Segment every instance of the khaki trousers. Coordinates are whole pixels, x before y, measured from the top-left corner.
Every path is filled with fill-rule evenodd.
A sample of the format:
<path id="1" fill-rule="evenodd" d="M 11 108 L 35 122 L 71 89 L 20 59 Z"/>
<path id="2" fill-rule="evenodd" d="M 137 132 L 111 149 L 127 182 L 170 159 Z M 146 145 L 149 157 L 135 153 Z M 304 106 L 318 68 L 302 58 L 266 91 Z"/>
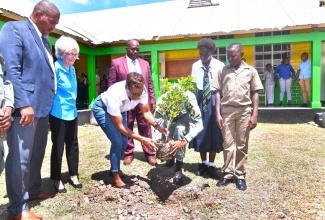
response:
<path id="1" fill-rule="evenodd" d="M 303 99 L 304 103 L 307 103 L 307 96 L 309 100 L 310 98 L 310 78 L 303 78 L 299 80 L 299 82 L 302 92 Z"/>
<path id="2" fill-rule="evenodd" d="M 221 114 L 223 119 L 224 125 L 222 128 L 222 134 L 224 139 L 223 144 L 223 148 L 224 164 L 221 170 L 224 174 L 224 178 L 231 179 L 233 176 L 237 179 L 245 179 L 246 171 L 246 166 L 248 154 L 248 143 L 250 130 L 249 126 L 249 122 L 251 115 L 251 106 L 242 106 L 238 107 L 226 106 L 221 106 Z"/>

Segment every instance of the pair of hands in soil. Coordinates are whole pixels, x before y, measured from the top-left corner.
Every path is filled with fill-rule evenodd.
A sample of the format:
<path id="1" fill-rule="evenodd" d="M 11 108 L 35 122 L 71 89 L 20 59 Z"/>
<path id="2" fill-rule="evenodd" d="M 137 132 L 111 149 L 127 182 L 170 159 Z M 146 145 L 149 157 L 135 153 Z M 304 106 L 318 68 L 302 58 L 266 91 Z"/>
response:
<path id="1" fill-rule="evenodd" d="M 168 150 L 169 155 L 175 156 L 179 149 L 180 149 L 186 145 L 187 144 L 187 140 L 185 138 L 181 140 L 178 140 L 171 142 L 169 148 L 169 152 Z M 158 126 L 157 128 L 159 131 L 160 132 L 166 136 L 164 137 L 168 137 L 169 136 L 169 132 L 166 128 Z M 156 152 L 157 148 L 155 145 L 155 150 Z"/>
<path id="2" fill-rule="evenodd" d="M 168 153 L 173 156 L 175 156 L 178 150 L 185 146 L 187 143 L 187 141 L 184 137 L 184 139 L 171 142 L 170 145 L 170 147 Z M 154 152 L 158 150 L 157 146 L 155 145 L 154 140 L 153 140 L 149 138 L 143 138 L 142 143 L 143 144 L 150 149 L 150 150 Z M 166 136 L 164 137 L 168 137 L 169 136 L 169 132 L 167 128 L 162 127 L 158 126 L 157 129 L 160 132 Z"/>
<path id="3" fill-rule="evenodd" d="M 187 140 L 185 139 L 181 139 L 183 140 L 179 140 L 171 142 L 170 144 L 168 153 L 173 156 L 175 156 L 178 150 L 185 146 L 187 144 Z M 144 138 L 142 142 L 145 146 L 147 146 L 152 152 L 157 151 L 158 148 L 157 147 L 154 143 L 154 140 L 153 140 L 149 138 Z"/>
<path id="4" fill-rule="evenodd" d="M 155 144 L 153 139 L 143 137 L 142 141 L 140 142 L 144 145 L 150 150 L 153 152 L 157 151 L 158 149 L 158 148 Z M 167 128 L 162 127 L 158 125 L 156 128 L 159 132 L 165 135 L 165 137 L 168 137 L 169 136 L 169 132 Z"/>

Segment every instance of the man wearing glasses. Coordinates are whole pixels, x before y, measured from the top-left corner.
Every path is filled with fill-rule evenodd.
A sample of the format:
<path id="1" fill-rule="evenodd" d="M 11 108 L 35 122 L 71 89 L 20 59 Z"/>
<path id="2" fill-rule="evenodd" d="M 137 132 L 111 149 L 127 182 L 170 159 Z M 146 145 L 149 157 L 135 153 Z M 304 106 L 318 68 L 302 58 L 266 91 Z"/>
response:
<path id="1" fill-rule="evenodd" d="M 148 102 L 150 106 L 152 112 L 155 108 L 156 102 L 153 83 L 149 64 L 148 62 L 140 58 L 139 57 L 140 44 L 137 40 L 133 39 L 127 42 L 126 51 L 126 56 L 118 58 L 112 60 L 108 78 L 108 87 L 112 86 L 114 83 L 126 80 L 127 75 L 131 72 L 135 72 L 139 73 L 143 76 L 145 84 L 145 89 L 144 91 L 148 93 Z M 133 130 L 135 118 L 137 122 L 138 131 L 140 135 L 148 138 L 152 138 L 152 133 L 151 128 L 149 123 L 145 121 L 140 109 L 138 105 L 135 108 L 128 111 L 127 123 L 130 130 Z M 124 164 L 127 165 L 131 164 L 134 157 L 134 150 L 135 146 L 133 140 L 129 138 L 127 147 L 124 153 Z M 156 163 L 155 153 L 142 144 L 142 148 L 147 160 L 150 165 L 154 166 Z"/>

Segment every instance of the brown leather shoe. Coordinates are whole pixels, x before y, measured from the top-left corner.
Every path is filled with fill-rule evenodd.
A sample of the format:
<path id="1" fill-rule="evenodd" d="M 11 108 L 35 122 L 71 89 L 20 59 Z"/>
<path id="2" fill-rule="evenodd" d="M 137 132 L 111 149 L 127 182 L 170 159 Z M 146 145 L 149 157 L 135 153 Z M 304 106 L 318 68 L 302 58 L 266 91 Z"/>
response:
<path id="1" fill-rule="evenodd" d="M 7 218 L 7 220 L 42 220 L 42 217 L 36 215 L 32 212 L 30 210 L 26 210 L 21 213 L 17 215 L 13 216 L 8 215 Z"/>
<path id="2" fill-rule="evenodd" d="M 57 193 L 51 193 L 41 192 L 39 195 L 32 197 L 29 198 L 29 201 L 38 200 L 42 200 L 55 197 L 56 195 L 57 197 Z"/>
<path id="3" fill-rule="evenodd" d="M 128 165 L 131 164 L 134 158 L 134 155 L 127 155 L 129 156 L 125 156 L 124 159 L 124 165 Z"/>
<path id="4" fill-rule="evenodd" d="M 154 156 L 147 156 L 147 160 L 150 165 L 155 166 L 157 162 L 156 159 L 156 157 Z"/>

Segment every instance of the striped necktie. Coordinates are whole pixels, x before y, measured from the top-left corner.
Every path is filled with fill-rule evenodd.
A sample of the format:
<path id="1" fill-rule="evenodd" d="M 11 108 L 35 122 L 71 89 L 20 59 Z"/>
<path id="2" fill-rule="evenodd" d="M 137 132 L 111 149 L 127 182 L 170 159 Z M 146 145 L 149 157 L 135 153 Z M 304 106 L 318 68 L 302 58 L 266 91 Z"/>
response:
<path id="1" fill-rule="evenodd" d="M 211 97 L 210 83 L 208 74 L 209 72 L 209 68 L 207 69 L 203 67 L 202 68 L 204 72 L 203 83 L 203 102 L 202 107 L 204 112 L 208 111 L 207 110 L 207 106 L 206 106 L 208 101 Z"/>
<path id="2" fill-rule="evenodd" d="M 49 42 L 46 36 L 44 35 L 43 34 L 41 38 L 43 43 L 43 44 L 47 51 L 51 54 L 51 51 Z"/>
<path id="3" fill-rule="evenodd" d="M 133 68 L 134 72 L 137 72 L 137 69 L 136 60 L 132 60 Z"/>

